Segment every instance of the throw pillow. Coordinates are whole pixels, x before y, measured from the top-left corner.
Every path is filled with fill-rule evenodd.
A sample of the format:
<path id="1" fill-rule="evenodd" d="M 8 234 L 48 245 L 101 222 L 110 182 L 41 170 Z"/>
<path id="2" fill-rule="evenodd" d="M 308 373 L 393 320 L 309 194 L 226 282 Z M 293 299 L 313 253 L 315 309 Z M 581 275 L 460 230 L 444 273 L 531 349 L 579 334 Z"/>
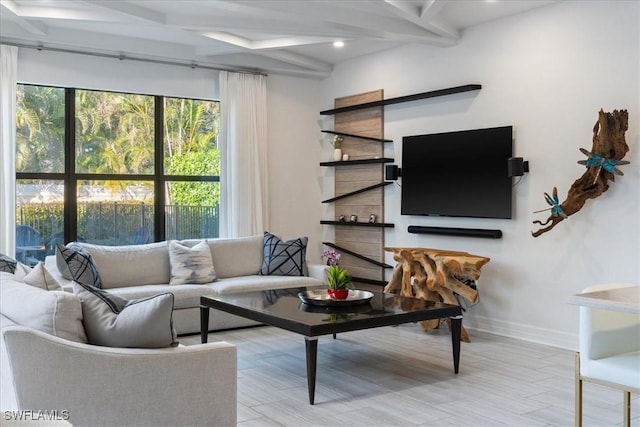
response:
<path id="1" fill-rule="evenodd" d="M 97 268 L 89 252 L 80 245 L 72 243 L 71 245 L 65 246 L 57 243 L 57 249 L 66 263 L 73 280 L 85 285 L 90 285 L 98 288 L 102 288 L 102 282 Z"/>
<path id="2" fill-rule="evenodd" d="M 59 248 L 56 245 L 54 250 L 55 254 L 55 259 L 57 268 L 60 272 L 63 277 L 68 280 L 74 280 L 70 273 L 69 268 L 62 255 Z M 70 246 L 74 243 L 70 243 L 69 246 Z"/>
<path id="3" fill-rule="evenodd" d="M 16 269 L 17 264 L 17 260 L 14 259 L 6 255 L 2 254 L 0 254 L 0 271 L 9 273 L 14 274 Z"/>
<path id="4" fill-rule="evenodd" d="M 45 267 L 43 262 L 39 262 L 23 279 L 24 283 L 49 291 L 52 290 L 64 290 L 60 284 L 51 274 Z"/>
<path id="5" fill-rule="evenodd" d="M 306 259 L 306 249 L 308 240 L 307 236 L 287 241 L 283 241 L 278 237 L 265 231 L 263 243 L 263 262 L 260 273 L 262 275 L 304 276 L 307 276 Z"/>
<path id="6" fill-rule="evenodd" d="M 151 297 L 134 300 L 128 300 L 93 286 L 74 281 L 73 286 L 74 293 L 78 296 L 82 304 L 83 321 L 89 344 L 112 347 L 133 348 L 151 348 L 174 347 L 178 345 L 177 334 L 173 326 L 172 318 L 174 302 L 174 297 L 172 293 L 162 293 Z"/>
<path id="7" fill-rule="evenodd" d="M 216 280 L 216 273 L 213 264 L 209 246 L 204 240 L 192 247 L 186 246 L 176 241 L 172 240 L 168 242 L 171 272 L 170 285 L 193 284 L 203 284 L 212 282 Z"/>

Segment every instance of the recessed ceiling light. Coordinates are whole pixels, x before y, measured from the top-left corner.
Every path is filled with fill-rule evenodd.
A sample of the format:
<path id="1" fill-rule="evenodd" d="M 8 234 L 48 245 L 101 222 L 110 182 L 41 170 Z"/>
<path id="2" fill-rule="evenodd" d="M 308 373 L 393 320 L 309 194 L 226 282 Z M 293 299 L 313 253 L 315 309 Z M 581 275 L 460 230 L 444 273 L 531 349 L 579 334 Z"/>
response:
<path id="1" fill-rule="evenodd" d="M 344 47 L 344 42 L 340 40 L 333 42 L 333 46 L 336 48 L 340 48 Z"/>

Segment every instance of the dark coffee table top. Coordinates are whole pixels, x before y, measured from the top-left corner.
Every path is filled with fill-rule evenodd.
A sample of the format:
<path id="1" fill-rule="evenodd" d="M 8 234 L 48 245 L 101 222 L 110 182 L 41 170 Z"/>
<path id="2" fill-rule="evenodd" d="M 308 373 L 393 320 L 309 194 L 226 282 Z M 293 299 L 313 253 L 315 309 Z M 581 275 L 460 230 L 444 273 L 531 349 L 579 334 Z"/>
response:
<path id="1" fill-rule="evenodd" d="M 297 294 L 305 288 L 263 291 L 262 307 L 238 300 L 237 298 L 221 296 L 215 297 L 201 297 L 201 306 L 216 309 L 304 335 L 309 337 L 419 321 L 431 319 L 460 316 L 462 311 L 460 306 L 378 292 L 374 292 L 374 296 L 367 304 L 335 307 L 325 307 L 306 304 L 301 301 Z"/>

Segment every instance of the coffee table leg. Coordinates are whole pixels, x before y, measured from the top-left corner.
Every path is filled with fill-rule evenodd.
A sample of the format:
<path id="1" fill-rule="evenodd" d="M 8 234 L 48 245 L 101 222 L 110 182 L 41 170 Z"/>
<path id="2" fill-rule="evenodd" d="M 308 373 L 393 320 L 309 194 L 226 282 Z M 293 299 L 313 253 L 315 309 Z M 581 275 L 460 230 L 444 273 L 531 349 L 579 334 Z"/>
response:
<path id="1" fill-rule="evenodd" d="M 207 343 L 208 341 L 209 314 L 209 307 L 205 306 L 200 306 L 201 326 L 201 343 Z"/>
<path id="2" fill-rule="evenodd" d="M 452 347 L 453 351 L 454 371 L 457 374 L 459 370 L 460 351 L 461 337 L 462 316 L 456 316 L 450 318 L 451 322 L 451 327 Z"/>
<path id="3" fill-rule="evenodd" d="M 315 392 L 316 376 L 317 354 L 317 345 L 318 341 L 317 337 L 305 337 L 306 356 L 307 366 L 307 375 L 308 389 L 309 401 L 312 406 L 314 404 Z"/>

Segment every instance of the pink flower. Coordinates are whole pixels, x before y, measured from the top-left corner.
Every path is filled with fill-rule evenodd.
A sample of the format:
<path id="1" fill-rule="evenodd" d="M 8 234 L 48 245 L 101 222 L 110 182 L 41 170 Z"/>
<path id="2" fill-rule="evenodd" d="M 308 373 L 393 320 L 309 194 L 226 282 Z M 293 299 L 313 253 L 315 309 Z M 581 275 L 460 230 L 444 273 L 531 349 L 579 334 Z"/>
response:
<path id="1" fill-rule="evenodd" d="M 340 259 L 341 255 L 341 254 L 334 249 L 327 249 L 322 252 L 322 257 L 326 257 L 327 259 L 327 265 L 332 266 L 334 266 L 338 264 L 338 260 Z"/>

